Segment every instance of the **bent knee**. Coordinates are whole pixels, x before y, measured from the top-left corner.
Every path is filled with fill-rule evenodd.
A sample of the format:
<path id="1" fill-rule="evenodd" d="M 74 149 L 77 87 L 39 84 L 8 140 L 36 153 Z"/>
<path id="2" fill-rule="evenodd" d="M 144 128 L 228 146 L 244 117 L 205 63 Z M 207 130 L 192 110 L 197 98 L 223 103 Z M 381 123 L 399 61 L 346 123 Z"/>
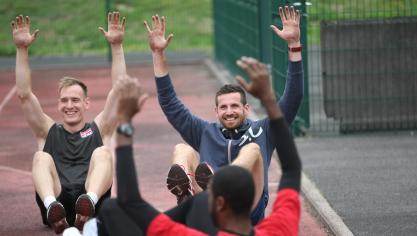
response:
<path id="1" fill-rule="evenodd" d="M 53 161 L 52 156 L 48 153 L 43 151 L 36 151 L 33 158 L 33 165 L 37 165 L 41 164 L 54 162 Z"/>
<path id="2" fill-rule="evenodd" d="M 194 150 L 190 145 L 182 143 L 178 143 L 180 144 L 176 144 L 174 148 L 174 153 L 179 154 L 186 155 L 195 154 L 195 152 Z"/>
<path id="3" fill-rule="evenodd" d="M 93 151 L 92 158 L 92 159 L 95 158 L 93 159 L 99 158 L 101 160 L 112 160 L 112 153 L 109 147 L 105 146 L 102 146 L 97 148 Z"/>
<path id="4" fill-rule="evenodd" d="M 254 142 L 250 143 L 249 143 L 244 146 L 243 146 L 241 150 L 248 151 L 256 152 L 261 153 L 261 149 L 259 145 L 256 143 L 252 143 Z"/>

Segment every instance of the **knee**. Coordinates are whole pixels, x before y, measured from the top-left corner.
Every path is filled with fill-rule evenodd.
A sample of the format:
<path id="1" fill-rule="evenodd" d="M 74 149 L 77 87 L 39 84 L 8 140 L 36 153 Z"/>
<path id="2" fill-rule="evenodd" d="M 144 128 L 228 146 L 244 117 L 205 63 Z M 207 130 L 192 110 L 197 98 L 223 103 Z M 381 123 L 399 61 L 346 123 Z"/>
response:
<path id="1" fill-rule="evenodd" d="M 260 146 L 256 143 L 249 143 L 242 147 L 241 151 L 244 151 L 257 153 L 261 154 L 261 150 Z"/>
<path id="2" fill-rule="evenodd" d="M 52 156 L 48 153 L 41 151 L 37 151 L 34 155 L 33 160 L 32 166 L 48 165 L 53 162 Z"/>
<path id="3" fill-rule="evenodd" d="M 174 148 L 174 155 L 187 156 L 195 156 L 195 152 L 193 148 L 187 144 L 181 143 L 177 144 L 176 144 Z"/>
<path id="4" fill-rule="evenodd" d="M 92 158 L 93 159 L 99 159 L 101 161 L 112 161 L 112 153 L 110 149 L 106 146 L 102 146 L 97 148 L 93 151 Z"/>
<path id="5" fill-rule="evenodd" d="M 185 152 L 190 152 L 194 150 L 191 146 L 188 145 L 183 143 L 178 143 L 180 144 L 176 144 L 174 148 L 174 152 L 182 152 L 187 151 Z"/>

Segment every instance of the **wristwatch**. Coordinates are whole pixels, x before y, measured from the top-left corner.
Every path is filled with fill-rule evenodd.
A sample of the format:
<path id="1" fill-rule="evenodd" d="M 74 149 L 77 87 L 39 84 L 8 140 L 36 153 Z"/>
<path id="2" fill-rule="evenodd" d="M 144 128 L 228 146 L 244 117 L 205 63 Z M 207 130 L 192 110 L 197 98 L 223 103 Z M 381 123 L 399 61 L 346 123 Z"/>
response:
<path id="1" fill-rule="evenodd" d="M 117 129 L 117 133 L 123 135 L 127 137 L 132 137 L 134 132 L 134 128 L 132 124 L 130 123 L 123 123 L 119 125 Z"/>

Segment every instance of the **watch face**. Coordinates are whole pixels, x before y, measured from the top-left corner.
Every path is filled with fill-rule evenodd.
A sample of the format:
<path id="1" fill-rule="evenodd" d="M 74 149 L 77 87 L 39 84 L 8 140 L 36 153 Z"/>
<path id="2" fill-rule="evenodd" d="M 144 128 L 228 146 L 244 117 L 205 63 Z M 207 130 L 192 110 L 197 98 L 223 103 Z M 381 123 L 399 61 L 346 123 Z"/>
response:
<path id="1" fill-rule="evenodd" d="M 122 124 L 118 127 L 117 132 L 124 135 L 128 137 L 131 137 L 133 135 L 134 131 L 134 129 L 132 125 L 128 123 L 123 123 L 125 124 Z"/>

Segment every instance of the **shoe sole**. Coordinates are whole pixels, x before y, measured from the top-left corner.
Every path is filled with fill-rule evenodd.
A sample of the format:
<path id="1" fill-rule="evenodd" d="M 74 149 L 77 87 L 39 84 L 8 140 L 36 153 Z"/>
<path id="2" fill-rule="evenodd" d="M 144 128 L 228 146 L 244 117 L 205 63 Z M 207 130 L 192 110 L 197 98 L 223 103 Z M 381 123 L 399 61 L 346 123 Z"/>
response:
<path id="1" fill-rule="evenodd" d="M 195 172 L 195 178 L 198 185 L 205 191 L 207 188 L 208 183 L 210 179 L 213 175 L 213 171 L 206 163 L 202 163 L 198 165 Z"/>
<path id="2" fill-rule="evenodd" d="M 74 226 L 81 231 L 82 231 L 84 225 L 87 220 L 94 216 L 95 212 L 94 206 L 88 196 L 80 196 L 77 200 L 75 206 L 76 217 L 75 221 Z"/>
<path id="3" fill-rule="evenodd" d="M 190 191 L 190 185 L 191 181 L 189 177 L 182 168 L 178 165 L 173 165 L 169 171 L 166 183 L 167 183 L 167 187 L 171 192 L 172 193 L 178 197 L 180 197 L 185 194 L 189 195 Z"/>
<path id="4" fill-rule="evenodd" d="M 69 224 L 67 223 L 66 216 L 65 208 L 60 204 L 56 204 L 52 206 L 51 207 L 47 213 L 47 218 L 48 222 L 56 234 L 61 234 L 65 229 L 69 227 Z"/>

